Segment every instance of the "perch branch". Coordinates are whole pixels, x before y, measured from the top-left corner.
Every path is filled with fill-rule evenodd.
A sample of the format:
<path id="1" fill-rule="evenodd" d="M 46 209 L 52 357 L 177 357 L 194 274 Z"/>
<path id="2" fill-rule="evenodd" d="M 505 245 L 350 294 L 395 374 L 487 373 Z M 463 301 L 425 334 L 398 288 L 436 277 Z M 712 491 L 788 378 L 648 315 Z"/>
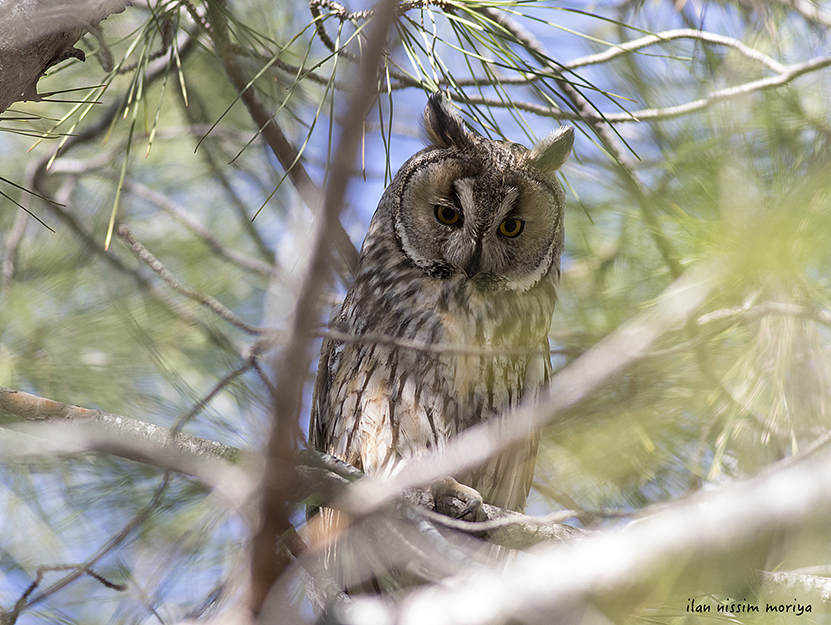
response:
<path id="1" fill-rule="evenodd" d="M 607 615 L 614 620 L 620 620 L 662 580 L 673 579 L 679 592 L 698 588 L 700 579 L 706 579 L 709 592 L 726 592 L 752 580 L 785 529 L 804 536 L 828 537 L 827 524 L 822 521 L 831 510 L 831 456 L 821 460 L 747 480 L 661 507 L 657 513 L 637 521 L 618 532 L 599 533 L 564 546 L 546 546 L 513 565 L 507 575 L 481 570 L 441 585 L 416 591 L 403 601 L 396 624 L 430 623 L 434 625 L 471 623 L 469 605 L 477 605 L 477 625 L 515 620 L 521 622 L 546 622 L 543 615 L 558 614 L 558 623 L 579 623 L 591 604 L 611 610 Z M 687 576 L 680 575 L 679 562 Z"/>

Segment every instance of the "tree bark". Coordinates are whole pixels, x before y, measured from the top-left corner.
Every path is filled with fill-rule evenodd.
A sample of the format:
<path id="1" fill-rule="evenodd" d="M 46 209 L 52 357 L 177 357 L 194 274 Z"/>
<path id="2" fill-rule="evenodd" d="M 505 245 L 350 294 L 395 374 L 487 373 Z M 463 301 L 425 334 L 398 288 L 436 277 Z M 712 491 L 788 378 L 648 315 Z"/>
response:
<path id="1" fill-rule="evenodd" d="M 89 30 L 111 14 L 121 12 L 131 0 L 106 0 L 102 2 L 87 0 L 0 0 L 0 86 L 0 113 L 4 112 L 10 105 L 19 100 L 40 101 L 37 89 L 38 81 L 50 67 L 71 58 L 85 59 L 85 54 L 74 45 Z"/>

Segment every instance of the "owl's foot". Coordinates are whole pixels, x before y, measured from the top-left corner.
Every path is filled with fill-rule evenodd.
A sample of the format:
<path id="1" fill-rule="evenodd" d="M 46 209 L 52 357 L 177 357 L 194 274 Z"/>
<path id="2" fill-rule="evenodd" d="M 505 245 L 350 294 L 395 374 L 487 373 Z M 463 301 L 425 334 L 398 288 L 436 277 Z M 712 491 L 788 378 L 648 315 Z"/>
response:
<path id="1" fill-rule="evenodd" d="M 452 478 L 446 477 L 435 480 L 430 486 L 430 491 L 433 497 L 435 510 L 439 513 L 452 518 L 474 521 L 478 520 L 480 510 L 484 500 L 478 491 L 468 486 L 461 484 Z"/>

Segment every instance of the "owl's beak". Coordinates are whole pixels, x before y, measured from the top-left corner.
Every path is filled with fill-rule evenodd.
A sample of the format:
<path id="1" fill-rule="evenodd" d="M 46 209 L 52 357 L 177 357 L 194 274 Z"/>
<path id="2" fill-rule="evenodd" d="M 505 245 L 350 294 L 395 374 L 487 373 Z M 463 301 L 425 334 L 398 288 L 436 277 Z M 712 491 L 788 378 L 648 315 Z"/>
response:
<path id="1" fill-rule="evenodd" d="M 481 270 L 482 250 L 482 241 L 477 239 L 472 253 L 465 263 L 462 264 L 461 268 L 462 270 L 468 278 L 472 278 L 479 274 Z"/>

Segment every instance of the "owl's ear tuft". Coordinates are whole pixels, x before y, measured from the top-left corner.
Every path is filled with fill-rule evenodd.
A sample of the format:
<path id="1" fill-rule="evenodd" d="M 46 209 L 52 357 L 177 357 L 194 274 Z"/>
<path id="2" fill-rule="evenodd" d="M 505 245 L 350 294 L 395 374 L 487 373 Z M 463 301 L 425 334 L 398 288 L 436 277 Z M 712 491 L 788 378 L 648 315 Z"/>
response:
<path id="1" fill-rule="evenodd" d="M 446 96 L 441 92 L 436 92 L 430 96 L 424 111 L 424 128 L 427 138 L 431 145 L 442 148 L 463 147 L 470 144 L 471 133 L 466 129 L 463 121 L 453 108 Z"/>
<path id="2" fill-rule="evenodd" d="M 568 159 L 574 143 L 574 128 L 570 126 L 563 126 L 543 139 L 528 153 L 527 160 L 532 167 L 544 173 L 553 173 L 560 169 Z"/>

